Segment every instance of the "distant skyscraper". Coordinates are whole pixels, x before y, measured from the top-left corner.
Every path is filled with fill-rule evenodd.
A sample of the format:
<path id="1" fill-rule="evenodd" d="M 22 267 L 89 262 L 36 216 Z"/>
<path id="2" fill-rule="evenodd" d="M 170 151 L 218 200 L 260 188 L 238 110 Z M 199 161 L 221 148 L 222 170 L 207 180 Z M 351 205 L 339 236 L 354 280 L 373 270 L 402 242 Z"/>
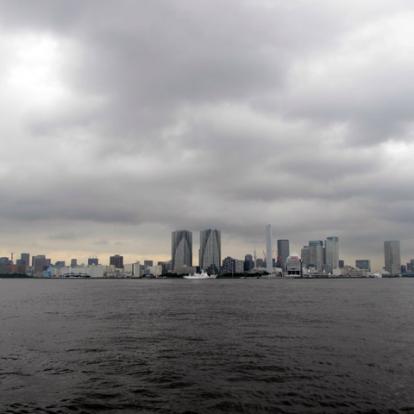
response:
<path id="1" fill-rule="evenodd" d="M 243 273 L 244 262 L 242 260 L 238 260 L 228 256 L 223 261 L 222 265 L 221 272 L 225 274 L 238 274 Z"/>
<path id="2" fill-rule="evenodd" d="M 326 238 L 325 245 L 325 269 L 327 273 L 333 273 L 333 271 L 339 267 L 339 240 L 337 236 L 332 236 Z"/>
<path id="3" fill-rule="evenodd" d="M 23 264 L 27 266 L 30 266 L 30 254 L 28 253 L 21 253 L 20 258 L 22 266 Z"/>
<path id="4" fill-rule="evenodd" d="M 283 268 L 284 269 L 286 265 L 286 261 L 290 254 L 290 251 L 289 240 L 283 239 L 281 240 L 277 240 L 277 252 L 278 250 L 277 264 L 278 266 Z"/>
<path id="5" fill-rule="evenodd" d="M 45 255 L 37 255 L 32 257 L 32 261 L 33 271 L 36 276 L 37 276 L 41 275 L 43 271 L 47 268 L 48 264 L 48 260 Z"/>
<path id="6" fill-rule="evenodd" d="M 7 257 L 0 257 L 0 264 L 4 265 L 8 265 L 12 264 L 12 261 Z"/>
<path id="7" fill-rule="evenodd" d="M 254 269 L 255 264 L 253 258 L 254 257 L 250 254 L 246 254 L 248 255 L 245 255 L 244 266 L 244 271 L 247 272 L 248 272 Z"/>
<path id="8" fill-rule="evenodd" d="M 301 250 L 301 259 L 303 268 L 307 269 L 310 263 L 310 250 L 309 246 L 304 246 Z"/>
<path id="9" fill-rule="evenodd" d="M 110 256 L 110 265 L 120 269 L 124 267 L 123 260 L 123 256 L 116 254 L 118 255 Z"/>
<path id="10" fill-rule="evenodd" d="M 222 273 L 227 274 L 235 273 L 235 261 L 232 257 L 228 256 L 223 261 L 221 271 Z"/>
<path id="11" fill-rule="evenodd" d="M 345 265 L 345 264 L 344 260 L 339 259 L 341 260 L 338 261 L 338 267 L 341 269 L 343 269 Z"/>
<path id="12" fill-rule="evenodd" d="M 200 231 L 200 241 L 199 260 L 199 264 L 200 268 L 208 272 L 217 274 L 219 272 L 221 263 L 221 234 L 219 230 L 213 229 L 209 229 Z"/>
<path id="13" fill-rule="evenodd" d="M 76 258 L 72 258 L 70 264 L 71 267 L 76 267 L 77 265 L 77 260 Z"/>
<path id="14" fill-rule="evenodd" d="M 13 272 L 13 261 L 7 257 L 0 257 L 0 274 L 9 274 Z"/>
<path id="15" fill-rule="evenodd" d="M 308 266 L 310 266 L 314 267 L 316 271 L 321 272 L 323 269 L 323 255 L 324 257 L 323 241 L 319 240 L 314 240 L 316 241 L 309 241 L 309 262 Z"/>
<path id="16" fill-rule="evenodd" d="M 266 270 L 268 273 L 272 273 L 273 271 L 272 250 L 272 231 L 271 226 L 269 223 L 266 227 Z"/>
<path id="17" fill-rule="evenodd" d="M 174 271 L 181 268 L 185 266 L 192 267 L 192 232 L 185 230 L 179 230 L 172 232 L 171 246 L 172 266 Z"/>
<path id="18" fill-rule="evenodd" d="M 400 241 L 384 241 L 384 246 L 385 270 L 394 276 L 400 274 L 401 270 L 400 244 Z"/>

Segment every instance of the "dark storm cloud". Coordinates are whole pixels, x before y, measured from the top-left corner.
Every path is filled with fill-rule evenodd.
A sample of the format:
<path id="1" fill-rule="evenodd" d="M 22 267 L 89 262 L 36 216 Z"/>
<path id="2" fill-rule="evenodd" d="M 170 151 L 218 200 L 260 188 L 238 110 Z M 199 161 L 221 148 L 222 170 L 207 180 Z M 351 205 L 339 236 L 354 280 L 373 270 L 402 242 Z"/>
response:
<path id="1" fill-rule="evenodd" d="M 412 43 L 414 8 L 409 1 L 328 2 L 228 1 L 151 1 L 144 4 L 133 1 L 0 1 L 0 52 L 5 59 L 0 63 L 0 111 L 7 114 L 0 127 L 4 151 L 0 156 L 0 179 L 6 195 L 0 202 L 3 247 L 12 242 L 16 250 L 22 247 L 22 233 L 39 248 L 66 252 L 124 248 L 126 253 L 168 255 L 169 230 L 180 227 L 196 230 L 211 225 L 223 229 L 226 253 L 241 255 L 262 243 L 264 223 L 274 223 L 276 236 L 291 238 L 298 249 L 306 240 L 337 234 L 344 240 L 343 251 L 351 256 L 361 251 L 376 258 L 384 238 L 401 238 L 408 251 L 414 244 L 406 227 L 412 222 L 411 211 L 414 198 L 409 190 L 414 176 L 410 155 L 414 149 L 413 136 L 414 52 Z"/>

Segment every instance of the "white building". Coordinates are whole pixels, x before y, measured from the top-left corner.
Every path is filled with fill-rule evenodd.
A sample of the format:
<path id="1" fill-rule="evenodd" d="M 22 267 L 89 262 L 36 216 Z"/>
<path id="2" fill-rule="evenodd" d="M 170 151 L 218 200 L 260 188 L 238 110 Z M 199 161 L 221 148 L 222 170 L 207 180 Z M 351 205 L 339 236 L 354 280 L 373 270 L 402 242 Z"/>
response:
<path id="1" fill-rule="evenodd" d="M 154 266 L 149 266 L 147 269 L 147 273 L 156 277 L 158 277 L 162 275 L 162 265 L 152 265 Z"/>
<path id="2" fill-rule="evenodd" d="M 141 268 L 139 260 L 138 262 L 137 262 L 130 264 L 125 264 L 124 267 L 124 272 L 127 277 L 134 277 L 138 278 L 142 276 L 141 273 Z"/>
<path id="3" fill-rule="evenodd" d="M 74 276 L 81 277 L 85 277 L 88 275 L 87 271 L 87 267 L 82 265 L 78 265 L 80 266 L 64 266 L 57 268 L 55 268 L 56 273 L 56 277 L 76 277 Z"/>
<path id="4" fill-rule="evenodd" d="M 113 267 L 106 266 L 97 264 L 99 265 L 92 265 L 87 267 L 87 274 L 92 278 L 102 278 L 106 276 L 106 271 L 107 273 L 108 267 L 111 268 Z"/>
<path id="5" fill-rule="evenodd" d="M 294 254 L 287 257 L 285 266 L 287 275 L 301 275 L 302 273 L 302 265 L 301 258 L 297 255 Z"/>

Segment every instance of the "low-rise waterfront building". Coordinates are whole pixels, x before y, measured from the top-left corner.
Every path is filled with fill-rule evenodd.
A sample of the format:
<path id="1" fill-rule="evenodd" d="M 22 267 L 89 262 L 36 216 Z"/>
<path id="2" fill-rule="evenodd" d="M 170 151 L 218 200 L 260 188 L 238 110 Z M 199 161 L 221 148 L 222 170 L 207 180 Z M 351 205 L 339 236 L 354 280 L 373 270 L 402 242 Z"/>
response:
<path id="1" fill-rule="evenodd" d="M 258 269 L 264 269 L 266 266 L 265 260 L 261 258 L 257 258 L 255 263 L 255 267 Z"/>
<path id="2" fill-rule="evenodd" d="M 371 272 L 371 267 L 370 260 L 366 259 L 357 259 L 355 262 L 355 267 L 358 269 L 368 271 L 366 272 Z"/>
<path id="3" fill-rule="evenodd" d="M 162 266 L 160 265 L 155 265 L 147 267 L 147 274 L 150 275 L 157 277 L 160 277 L 162 274 Z"/>
<path id="4" fill-rule="evenodd" d="M 299 256 L 294 254 L 287 257 L 285 264 L 286 274 L 289 275 L 298 275 L 298 276 L 302 275 L 302 262 L 300 257 Z"/>
<path id="5" fill-rule="evenodd" d="M 138 278 L 142 275 L 140 262 L 139 261 L 131 264 L 125 264 L 124 269 L 124 274 L 128 277 L 133 277 Z"/>

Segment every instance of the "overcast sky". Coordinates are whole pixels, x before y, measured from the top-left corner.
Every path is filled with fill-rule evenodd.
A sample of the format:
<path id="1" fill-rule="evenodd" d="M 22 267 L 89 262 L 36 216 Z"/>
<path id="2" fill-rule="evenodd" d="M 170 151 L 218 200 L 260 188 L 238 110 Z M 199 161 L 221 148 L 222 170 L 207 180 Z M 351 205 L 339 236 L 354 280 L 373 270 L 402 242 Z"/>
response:
<path id="1" fill-rule="evenodd" d="M 275 238 L 289 238 L 296 252 L 309 240 L 336 234 L 340 239 L 340 256 L 352 263 L 355 258 L 371 258 L 379 268 L 383 262 L 383 240 L 401 239 L 403 259 L 414 257 L 414 117 L 414 5 L 411 0 L 283 1 L 274 0 L 90 1 L 31 0 L 27 1 L 0 1 L 0 178 L 2 193 L 0 201 L 0 254 L 28 251 L 33 254 L 49 253 L 53 260 L 97 255 L 105 261 L 110 253 L 124 254 L 127 260 L 150 258 L 169 259 L 171 230 L 185 228 L 194 231 L 194 253 L 198 251 L 198 230 L 212 226 L 222 230 L 223 255 L 243 256 L 255 249 L 260 256 L 264 248 L 264 225 L 271 222 Z"/>

